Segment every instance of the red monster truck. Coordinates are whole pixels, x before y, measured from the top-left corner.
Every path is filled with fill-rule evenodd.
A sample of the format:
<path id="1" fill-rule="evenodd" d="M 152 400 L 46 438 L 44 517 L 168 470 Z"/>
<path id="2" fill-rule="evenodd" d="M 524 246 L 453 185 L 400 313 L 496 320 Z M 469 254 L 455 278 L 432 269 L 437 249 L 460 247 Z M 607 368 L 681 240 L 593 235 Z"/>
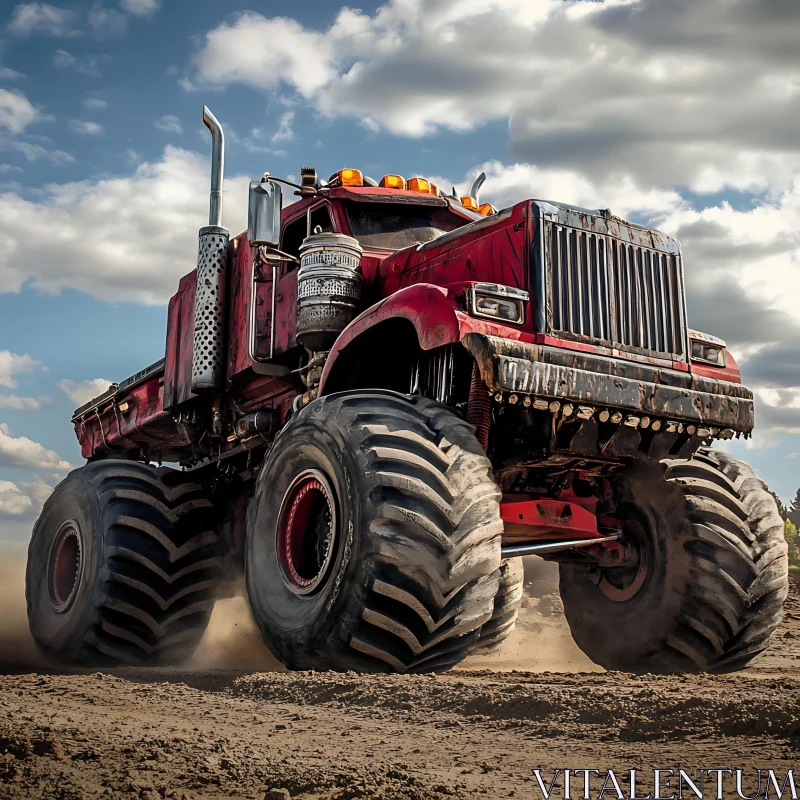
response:
<path id="1" fill-rule="evenodd" d="M 87 462 L 56 487 L 34 528 L 26 574 L 30 628 L 41 651 L 70 664 L 169 664 L 190 654 L 203 634 L 221 585 L 236 567 L 244 570 L 251 609 L 269 648 L 289 668 L 413 672 L 445 670 L 478 648 L 498 646 L 514 626 L 522 592 L 521 555 L 534 554 L 559 562 L 564 609 L 575 640 L 590 658 L 607 668 L 641 672 L 739 670 L 767 648 L 787 591 L 786 543 L 774 501 L 748 466 L 709 446 L 716 440 L 751 435 L 754 402 L 724 342 L 687 326 L 682 259 L 678 241 L 599 211 L 530 199 L 499 211 L 478 201 L 479 179 L 468 197 L 445 195 L 426 179 L 387 175 L 379 182 L 347 168 L 325 181 L 303 168 L 300 186 L 268 176 L 251 185 L 249 231 L 232 239 L 222 225 L 223 131 L 207 108 L 203 119 L 213 134 L 211 223 L 200 231 L 197 269 L 183 278 L 169 305 L 165 357 L 78 409 L 72 419 Z M 282 209 L 282 186 L 289 185 L 300 199 Z"/>

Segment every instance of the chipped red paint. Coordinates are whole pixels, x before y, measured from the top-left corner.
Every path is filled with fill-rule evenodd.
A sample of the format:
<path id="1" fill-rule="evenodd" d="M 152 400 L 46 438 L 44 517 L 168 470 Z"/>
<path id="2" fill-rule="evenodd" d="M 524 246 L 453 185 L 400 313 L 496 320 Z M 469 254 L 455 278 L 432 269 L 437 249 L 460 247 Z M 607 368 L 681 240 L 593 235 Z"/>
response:
<path id="1" fill-rule="evenodd" d="M 629 352 L 599 345 L 551 336 L 544 334 L 536 334 L 533 338 L 533 343 L 547 345 L 564 349 L 607 356 L 614 358 L 639 361 L 643 363 L 659 365 L 683 372 L 689 372 L 689 366 L 684 362 L 675 361 L 646 356 L 638 356 Z"/>
<path id="2" fill-rule="evenodd" d="M 737 363 L 733 355 L 726 348 L 726 363 L 724 367 L 715 366 L 695 361 L 691 361 L 691 372 L 695 375 L 713 380 L 724 381 L 735 383 L 741 383 L 741 374 Z"/>
<path id="3" fill-rule="evenodd" d="M 163 410 L 164 379 L 156 377 L 133 388 L 123 401 L 111 401 L 75 423 L 75 430 L 82 447 L 82 456 L 88 458 L 94 455 L 111 455 L 137 449 L 142 445 L 159 445 L 164 451 L 163 460 L 170 460 L 172 452 L 188 445 L 188 441 L 181 437 L 171 414 Z"/>
<path id="4" fill-rule="evenodd" d="M 248 368 L 251 364 L 248 345 L 249 338 L 250 316 L 253 288 L 252 280 L 253 262 L 255 251 L 248 243 L 246 233 L 231 240 L 229 255 L 229 298 L 228 343 L 227 350 L 228 358 L 226 376 L 229 388 L 239 374 Z M 259 300 L 263 303 L 263 285 L 258 283 L 257 288 Z"/>
<path id="5" fill-rule="evenodd" d="M 195 397 L 191 391 L 192 356 L 194 329 L 196 282 L 196 269 L 181 279 L 177 293 L 171 298 L 168 309 L 168 318 L 165 363 L 164 394 L 164 407 L 167 411 Z"/>
<path id="6" fill-rule="evenodd" d="M 402 288 L 424 282 L 446 287 L 483 281 L 489 281 L 521 289 L 528 289 L 526 265 L 526 204 L 517 204 L 508 215 L 495 221 L 491 217 L 485 220 L 484 226 L 437 244 L 437 239 L 422 248 L 410 247 L 393 254 L 380 263 L 377 279 L 381 284 L 384 296 L 388 296 Z"/>

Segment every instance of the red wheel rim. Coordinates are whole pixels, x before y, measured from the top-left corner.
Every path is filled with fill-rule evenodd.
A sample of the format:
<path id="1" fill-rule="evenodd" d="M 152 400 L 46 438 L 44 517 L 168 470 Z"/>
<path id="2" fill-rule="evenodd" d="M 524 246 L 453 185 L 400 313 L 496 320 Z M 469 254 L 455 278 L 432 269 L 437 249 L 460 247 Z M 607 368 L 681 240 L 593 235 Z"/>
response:
<path id="1" fill-rule="evenodd" d="M 623 523 L 623 530 L 625 535 L 638 555 L 638 563 L 630 568 L 615 568 L 603 570 L 598 586 L 605 596 L 616 602 L 626 602 L 638 594 L 645 585 L 649 577 L 651 562 L 645 531 L 638 521 L 628 520 Z"/>
<path id="2" fill-rule="evenodd" d="M 53 542 L 48 567 L 48 586 L 51 603 L 56 613 L 65 613 L 73 603 L 78 591 L 83 568 L 83 544 L 79 525 L 74 521 L 68 521 L 61 526 Z"/>
<path id="3" fill-rule="evenodd" d="M 277 549 L 284 582 L 295 594 L 306 595 L 316 592 L 323 586 L 328 576 L 336 548 L 336 517 L 333 493 L 324 475 L 316 470 L 307 470 L 296 477 L 289 487 L 282 502 L 277 531 Z"/>

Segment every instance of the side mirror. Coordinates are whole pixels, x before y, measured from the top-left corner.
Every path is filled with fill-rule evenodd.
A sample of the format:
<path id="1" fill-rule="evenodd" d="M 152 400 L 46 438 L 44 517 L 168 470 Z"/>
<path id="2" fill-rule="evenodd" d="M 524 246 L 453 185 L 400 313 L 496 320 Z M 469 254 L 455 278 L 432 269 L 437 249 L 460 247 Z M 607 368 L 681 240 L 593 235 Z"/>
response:
<path id="1" fill-rule="evenodd" d="M 279 184 L 270 180 L 262 182 L 251 182 L 249 190 L 248 237 L 250 245 L 265 245 L 278 246 L 280 238 L 282 199 L 282 191 Z"/>

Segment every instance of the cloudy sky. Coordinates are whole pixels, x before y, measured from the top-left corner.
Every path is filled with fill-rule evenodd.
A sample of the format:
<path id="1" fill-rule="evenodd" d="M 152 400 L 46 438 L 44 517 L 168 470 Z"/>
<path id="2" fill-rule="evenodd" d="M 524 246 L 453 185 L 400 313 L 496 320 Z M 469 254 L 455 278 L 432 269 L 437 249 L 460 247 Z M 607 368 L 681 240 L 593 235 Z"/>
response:
<path id="1" fill-rule="evenodd" d="M 25 539 L 43 497 L 80 456 L 68 417 L 77 404 L 163 355 L 167 299 L 193 263 L 197 230 L 207 218 L 209 137 L 200 120 L 205 101 L 227 128 L 226 225 L 235 231 L 244 227 L 245 183 L 265 171 L 297 177 L 301 163 L 314 165 L 324 175 L 348 165 L 378 176 L 390 172 L 431 176 L 441 185 L 465 188 L 481 169 L 490 175 L 483 196 L 499 207 L 532 196 L 603 208 L 678 235 L 684 246 L 691 325 L 727 339 L 757 397 L 757 431 L 753 442 L 731 444 L 787 500 L 800 485 L 800 4 L 791 0 L 392 0 L 341 7 L 337 1 L 56 0 L 52 3 L 4 1 L 0 12 L 0 538 Z"/>

